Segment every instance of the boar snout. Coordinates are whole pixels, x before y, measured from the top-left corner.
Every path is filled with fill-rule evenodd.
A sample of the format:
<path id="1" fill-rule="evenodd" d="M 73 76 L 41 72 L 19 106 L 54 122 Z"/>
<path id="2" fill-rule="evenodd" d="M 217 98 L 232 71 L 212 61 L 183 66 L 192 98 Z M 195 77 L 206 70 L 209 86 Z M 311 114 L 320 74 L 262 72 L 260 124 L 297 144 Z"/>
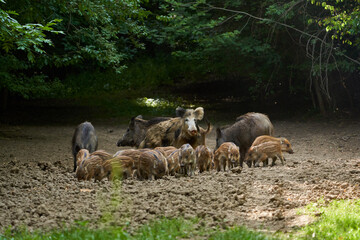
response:
<path id="1" fill-rule="evenodd" d="M 289 154 L 293 154 L 295 152 L 291 149 L 287 151 Z"/>
<path id="2" fill-rule="evenodd" d="M 193 136 L 197 134 L 197 130 L 193 130 L 189 132 L 192 134 L 190 135 L 194 135 Z"/>

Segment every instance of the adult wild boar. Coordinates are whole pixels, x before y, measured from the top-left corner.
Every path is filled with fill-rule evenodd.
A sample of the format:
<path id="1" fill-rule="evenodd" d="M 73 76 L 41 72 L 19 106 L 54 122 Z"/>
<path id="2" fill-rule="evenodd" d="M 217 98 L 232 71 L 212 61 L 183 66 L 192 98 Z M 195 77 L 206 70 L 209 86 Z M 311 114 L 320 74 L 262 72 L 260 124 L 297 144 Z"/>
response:
<path id="1" fill-rule="evenodd" d="M 86 149 L 91 153 L 97 150 L 98 144 L 98 140 L 93 125 L 89 122 L 84 122 L 77 126 L 73 135 L 72 142 L 72 150 L 74 161 L 74 173 L 76 170 L 77 164 L 76 157 L 77 153 L 82 149 Z"/>
<path id="2" fill-rule="evenodd" d="M 268 117 L 264 114 L 251 112 L 245 114 L 238 117 L 233 125 L 216 129 L 216 150 L 223 142 L 232 142 L 239 146 L 240 152 L 240 165 L 242 168 L 245 155 L 255 139 L 259 136 L 264 135 L 268 135 L 273 136 L 274 132 L 274 129 L 272 124 Z M 251 167 L 251 162 L 247 162 L 247 166 Z"/>
<path id="3" fill-rule="evenodd" d="M 176 118 L 172 118 L 154 125 L 149 128 L 146 133 L 145 138 L 142 142 L 139 147 L 142 148 L 151 148 L 167 146 L 173 146 L 179 148 L 184 144 L 189 143 L 194 149 L 199 145 L 205 145 L 205 140 L 206 134 L 210 133 L 211 127 L 208 121 L 208 129 L 206 130 L 200 127 L 197 122 L 203 119 L 204 115 L 204 109 L 201 107 L 196 108 L 195 110 L 191 109 L 184 109 L 179 106 L 176 110 Z"/>
<path id="4" fill-rule="evenodd" d="M 168 117 L 158 117 L 148 120 L 144 120 L 142 116 L 140 115 L 139 115 L 135 117 L 132 117 L 129 123 L 129 125 L 126 131 L 122 137 L 118 140 L 117 145 L 118 147 L 123 146 L 139 147 L 140 143 L 144 140 L 147 129 L 151 126 L 160 122 L 171 119 Z"/>

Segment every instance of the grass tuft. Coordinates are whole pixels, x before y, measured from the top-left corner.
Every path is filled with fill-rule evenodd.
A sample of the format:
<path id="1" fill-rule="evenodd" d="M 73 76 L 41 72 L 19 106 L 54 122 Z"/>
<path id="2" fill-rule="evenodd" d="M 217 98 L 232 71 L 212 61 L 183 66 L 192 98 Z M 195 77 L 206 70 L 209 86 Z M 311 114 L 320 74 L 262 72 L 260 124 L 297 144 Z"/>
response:
<path id="1" fill-rule="evenodd" d="M 302 232 L 298 239 L 331 239 L 352 240 L 356 240 L 360 239 L 360 200 L 338 200 L 331 202 L 328 206 L 324 206 L 321 202 L 312 204 L 307 207 L 310 214 L 320 215 L 319 219 L 314 223 L 304 227 L 300 232 Z"/>

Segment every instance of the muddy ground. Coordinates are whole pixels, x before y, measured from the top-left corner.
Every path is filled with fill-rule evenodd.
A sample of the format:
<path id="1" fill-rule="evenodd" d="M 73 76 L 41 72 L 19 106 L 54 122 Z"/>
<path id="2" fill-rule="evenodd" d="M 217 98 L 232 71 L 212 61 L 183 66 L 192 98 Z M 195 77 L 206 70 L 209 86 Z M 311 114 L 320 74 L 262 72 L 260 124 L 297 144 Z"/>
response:
<path id="1" fill-rule="evenodd" d="M 191 177 L 165 177 L 161 180 L 151 181 L 126 180 L 121 184 L 114 184 L 105 180 L 101 182 L 78 182 L 74 177 L 70 143 L 74 128 L 77 124 L 21 125 L 0 124 L 0 227 L 1 231 L 10 225 L 14 228 L 26 226 L 29 230 L 55 228 L 73 225 L 75 220 L 89 221 L 91 227 L 99 227 L 107 224 L 116 225 L 125 225 L 130 232 L 150 220 L 163 216 L 168 217 L 201 218 L 199 224 L 211 227 L 223 227 L 237 225 L 245 225 L 251 228 L 273 231 L 287 231 L 310 222 L 311 218 L 297 214 L 298 208 L 322 198 L 326 201 L 334 199 L 351 199 L 360 197 L 360 124 L 354 120 L 339 120 L 330 122 L 312 121 L 299 122 L 295 120 L 278 121 L 273 120 L 276 136 L 288 137 L 296 154 L 285 154 L 287 160 L 284 167 L 279 161 L 276 166 L 263 168 L 244 168 L 241 173 L 211 171 Z M 99 148 L 114 153 L 120 149 L 115 144 L 126 129 L 126 124 L 119 124 L 115 121 L 93 120 L 99 139 Z M 207 139 L 208 145 L 213 148 L 215 144 L 215 130 Z M 234 120 L 227 119 L 228 124 Z"/>

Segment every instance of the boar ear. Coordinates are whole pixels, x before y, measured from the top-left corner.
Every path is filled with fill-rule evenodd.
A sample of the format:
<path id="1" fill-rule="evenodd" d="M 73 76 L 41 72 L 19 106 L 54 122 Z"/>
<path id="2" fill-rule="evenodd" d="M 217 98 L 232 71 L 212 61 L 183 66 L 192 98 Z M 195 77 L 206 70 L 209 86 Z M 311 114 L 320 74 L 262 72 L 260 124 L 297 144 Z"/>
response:
<path id="1" fill-rule="evenodd" d="M 194 112 L 195 118 L 199 120 L 202 120 L 204 116 L 204 111 L 203 107 L 199 107 L 195 109 Z"/>
<path id="2" fill-rule="evenodd" d="M 141 119 L 143 119 L 143 116 L 142 115 L 138 115 L 137 117 L 136 115 L 136 118 Z"/>
<path id="3" fill-rule="evenodd" d="M 221 137 L 222 133 L 220 128 L 218 126 L 216 129 L 216 137 L 219 138 Z"/>
<path id="4" fill-rule="evenodd" d="M 129 127 L 133 128 L 134 127 L 135 119 L 138 117 L 132 117 L 129 124 Z"/>
<path id="5" fill-rule="evenodd" d="M 187 110 L 181 107 L 177 107 L 176 110 L 176 117 L 183 117 L 184 113 L 185 114 L 186 111 Z"/>

